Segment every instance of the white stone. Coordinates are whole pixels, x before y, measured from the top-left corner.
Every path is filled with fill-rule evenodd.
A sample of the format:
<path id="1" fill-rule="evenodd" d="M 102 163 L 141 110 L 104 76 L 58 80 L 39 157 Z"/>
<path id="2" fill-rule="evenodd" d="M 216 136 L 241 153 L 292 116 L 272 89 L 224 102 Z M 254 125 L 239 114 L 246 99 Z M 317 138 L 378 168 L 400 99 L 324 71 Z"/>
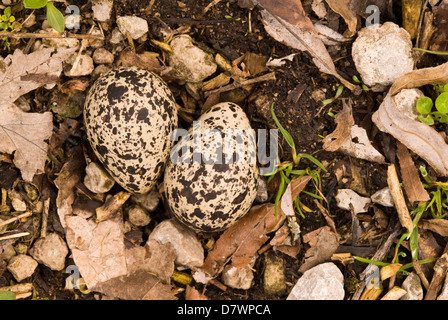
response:
<path id="1" fill-rule="evenodd" d="M 175 251 L 176 255 L 175 263 L 178 265 L 188 267 L 186 268 L 198 267 L 202 266 L 204 261 L 204 251 L 200 242 L 197 238 L 195 233 L 172 219 L 162 221 L 159 225 L 158 224 L 150 234 L 148 239 L 153 239 L 157 240 L 163 244 L 167 243 L 171 243 Z"/>
<path id="2" fill-rule="evenodd" d="M 397 107 L 401 112 L 404 115 L 408 117 L 413 120 L 418 120 L 419 114 L 416 108 L 417 101 L 419 98 L 425 96 L 421 90 L 414 88 L 409 89 L 403 89 L 397 94 L 392 97 Z"/>
<path id="3" fill-rule="evenodd" d="M 423 298 L 423 291 L 420 279 L 418 275 L 414 272 L 411 272 L 406 278 L 402 284 L 402 288 L 407 291 L 407 294 L 402 297 L 401 300 L 422 300 Z"/>
<path id="4" fill-rule="evenodd" d="M 50 233 L 44 238 L 38 239 L 30 250 L 30 255 L 40 263 L 44 264 L 51 269 L 56 271 L 60 271 L 64 269 L 65 265 L 65 259 L 68 253 L 68 249 L 65 242 L 58 234 L 54 233 Z"/>
<path id="5" fill-rule="evenodd" d="M 128 209 L 128 220 L 135 226 L 139 227 L 148 225 L 151 221 L 150 215 L 142 208 L 138 205 L 135 205 Z"/>
<path id="6" fill-rule="evenodd" d="M 113 5 L 113 0 L 91 0 L 92 5 L 93 17 L 96 21 L 104 22 L 110 19 Z"/>
<path id="7" fill-rule="evenodd" d="M 257 194 L 255 200 L 255 201 L 259 203 L 263 203 L 267 202 L 269 197 L 268 192 L 267 184 L 266 179 L 262 176 L 261 175 L 259 181 L 258 179 Z"/>
<path id="8" fill-rule="evenodd" d="M 7 268 L 18 282 L 20 282 L 25 279 L 31 276 L 34 272 L 38 264 L 33 258 L 27 255 L 20 254 L 15 256 L 10 259 Z"/>
<path id="9" fill-rule="evenodd" d="M 374 193 L 371 197 L 372 202 L 388 207 L 394 207 L 394 203 L 392 195 L 389 187 L 386 187 Z"/>
<path id="10" fill-rule="evenodd" d="M 117 19 L 117 23 L 118 27 L 122 34 L 126 35 L 128 31 L 133 40 L 137 39 L 141 37 L 146 34 L 149 30 L 147 21 L 139 17 L 133 16 L 124 16 L 122 17 L 118 17 Z"/>
<path id="11" fill-rule="evenodd" d="M 113 186 L 115 182 L 113 179 L 102 166 L 95 162 L 92 162 L 87 165 L 86 170 L 86 175 L 84 180 L 84 184 L 88 189 L 94 193 L 104 193 L 109 191 Z"/>
<path id="12" fill-rule="evenodd" d="M 342 209 L 351 211 L 352 209 L 355 214 L 369 211 L 368 210 L 369 204 L 371 203 L 371 199 L 366 197 L 359 196 L 357 193 L 350 189 L 339 189 L 335 197 L 338 207 Z"/>
<path id="13" fill-rule="evenodd" d="M 107 50 L 103 48 L 100 48 L 96 49 L 93 55 L 93 61 L 97 64 L 108 64 L 113 63 L 114 59 L 114 55 L 110 52 Z"/>
<path id="14" fill-rule="evenodd" d="M 414 66 L 414 62 L 412 56 L 412 44 L 409 33 L 406 30 L 391 22 L 387 22 L 382 25 L 377 24 L 361 29 L 358 33 L 358 38 L 354 41 L 352 49 L 352 55 L 356 68 L 365 84 L 371 87 L 373 91 L 383 91 L 399 77 L 402 75 L 412 71 Z"/>
<path id="15" fill-rule="evenodd" d="M 221 279 L 224 284 L 233 288 L 247 290 L 251 287 L 254 276 L 252 269 L 249 265 L 245 267 L 241 268 L 235 268 L 237 267 L 227 265 L 224 269 L 222 273 Z"/>
<path id="16" fill-rule="evenodd" d="M 172 38 L 170 45 L 173 53 L 169 55 L 169 65 L 176 70 L 181 79 L 187 82 L 200 82 L 214 73 L 217 69 L 217 65 L 212 54 L 206 52 L 193 44 L 193 40 L 187 35 L 180 35 Z"/>
<path id="17" fill-rule="evenodd" d="M 149 212 L 151 212 L 155 211 L 159 203 L 160 199 L 160 195 L 157 190 L 155 188 L 150 191 L 146 193 L 142 194 L 135 194 L 132 196 L 132 200 L 143 208 Z"/>
<path id="18" fill-rule="evenodd" d="M 299 279 L 288 296 L 286 300 L 343 300 L 345 295 L 344 286 L 344 278 L 342 273 L 334 263 L 330 262 L 326 263 L 320 264 L 306 271 Z"/>
<path id="19" fill-rule="evenodd" d="M 93 59 L 88 55 L 86 54 L 81 54 L 76 64 L 74 66 L 73 63 L 75 62 L 73 58 L 69 60 L 72 65 L 69 69 L 64 72 L 66 76 L 70 77 L 74 77 L 90 75 L 94 69 Z"/>
<path id="20" fill-rule="evenodd" d="M 2 259 L 7 262 L 13 257 L 16 255 L 16 252 L 13 245 L 12 244 L 3 249 L 2 255 Z M 0 251 L 1 253 L 1 249 Z"/>
<path id="21" fill-rule="evenodd" d="M 110 43 L 114 44 L 118 44 L 122 41 L 123 41 L 125 37 L 124 36 L 120 31 L 118 28 L 114 28 L 111 33 Z"/>

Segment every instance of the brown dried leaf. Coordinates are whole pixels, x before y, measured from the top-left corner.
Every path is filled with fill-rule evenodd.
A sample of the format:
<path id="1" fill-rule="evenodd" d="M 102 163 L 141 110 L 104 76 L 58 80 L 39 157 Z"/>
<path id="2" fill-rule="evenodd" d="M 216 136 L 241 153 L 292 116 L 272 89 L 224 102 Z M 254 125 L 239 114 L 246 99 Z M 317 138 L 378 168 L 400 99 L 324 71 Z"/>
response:
<path id="1" fill-rule="evenodd" d="M 185 299 L 188 300 L 210 300 L 206 296 L 202 294 L 196 289 L 195 288 L 188 285 L 187 284 L 185 295 Z"/>
<path id="2" fill-rule="evenodd" d="M 348 103 L 343 99 L 343 109 L 336 117 L 335 121 L 337 124 L 335 131 L 325 137 L 323 148 L 328 151 L 340 151 L 353 157 L 379 163 L 384 163 L 385 161 L 384 157 L 372 146 L 368 138 L 367 133 L 364 128 L 354 125 L 354 121 L 352 113 L 351 99 Z"/>
<path id="3" fill-rule="evenodd" d="M 141 54 L 137 54 L 129 50 L 125 50 L 121 52 L 117 61 L 117 66 L 134 66 L 142 68 L 159 74 L 163 69 L 159 61 L 156 57 L 149 55 Z"/>
<path id="4" fill-rule="evenodd" d="M 391 87 L 389 93 L 391 96 L 396 94 L 403 89 L 419 87 L 425 85 L 434 83 L 439 84 L 444 84 L 448 83 L 448 62 L 443 64 L 436 67 L 432 67 L 416 70 L 406 74 L 397 79 Z"/>
<path id="5" fill-rule="evenodd" d="M 157 277 L 143 270 L 138 270 L 130 275 L 120 276 L 98 284 L 95 288 L 95 291 L 101 292 L 113 297 L 125 300 L 177 300 L 177 298 L 171 294 L 171 285 L 162 283 Z"/>
<path id="6" fill-rule="evenodd" d="M 391 96 L 392 89 L 386 96 L 379 108 L 372 116 L 372 120 L 379 129 L 390 134 L 412 151 L 428 162 L 439 175 L 448 176 L 448 147 L 443 138 L 438 132 L 431 127 L 418 121 L 415 121 L 402 114 L 396 106 Z M 403 84 L 402 78 L 396 80 Z M 425 83 L 432 83 L 428 79 Z"/>
<path id="7" fill-rule="evenodd" d="M 403 181 L 404 188 L 407 196 L 410 202 L 413 203 L 419 201 L 429 201 L 430 199 L 428 192 L 424 188 L 421 182 L 418 171 L 412 159 L 410 154 L 405 146 L 397 140 L 397 156 L 399 160 L 401 176 Z"/>
<path id="8" fill-rule="evenodd" d="M 347 23 L 349 31 L 349 37 L 355 34 L 356 33 L 357 23 L 357 18 L 355 13 L 351 11 L 350 6 L 351 0 L 325 0 L 329 6 L 332 10 L 340 15 L 344 20 Z"/>
<path id="9" fill-rule="evenodd" d="M 0 106 L 1 113 L 0 122 L 0 152 L 14 154 L 14 163 L 21 171 L 23 179 L 31 182 L 35 174 L 43 173 L 47 156 L 48 144 L 44 141 L 49 139 L 53 131 L 53 120 L 52 113 L 48 112 L 41 114 L 24 112 L 17 107 L 6 103 L 5 105 Z"/>
<path id="10" fill-rule="evenodd" d="M 347 89 L 358 91 L 359 87 L 354 85 L 339 75 L 336 70 L 334 63 L 318 33 L 314 31 L 310 31 L 310 28 L 304 27 L 297 23 L 295 24 L 289 22 L 280 16 L 266 9 L 261 11 L 262 18 L 265 29 L 274 39 L 295 49 L 308 52 L 312 56 L 314 64 L 317 66 L 320 71 L 335 76 Z M 280 9 L 282 6 L 275 5 Z"/>
<path id="11" fill-rule="evenodd" d="M 55 48 L 43 48 L 26 55 L 20 49 L 15 50 L 13 54 L 9 55 L 3 60 L 4 70 L 0 70 L 0 106 L 6 106 L 10 105 L 21 96 L 46 84 L 54 82 L 61 73 L 63 62 L 75 52 L 77 48 L 59 48 L 54 54 Z"/>
<path id="12" fill-rule="evenodd" d="M 422 229 L 427 229 L 436 233 L 444 237 L 448 237 L 448 220 L 444 219 L 424 219 L 419 223 L 419 227 L 424 228 Z"/>
<path id="13" fill-rule="evenodd" d="M 231 260 L 233 266 L 239 268 L 244 267 L 249 263 L 256 254 L 259 248 L 269 239 L 267 234 L 273 232 L 278 229 L 286 218 L 282 211 L 278 209 L 278 218 L 275 218 L 274 209 L 274 205 L 269 203 L 253 207 L 251 211 L 229 228 L 225 230 L 217 241 L 215 247 L 207 256 L 202 267 L 198 270 L 194 277 L 205 282 L 215 277 L 221 273 L 225 265 Z"/>
<path id="14" fill-rule="evenodd" d="M 319 264 L 329 260 L 339 246 L 338 236 L 332 232 L 328 226 L 325 226 L 304 235 L 303 237 L 303 241 L 311 246 L 305 253 L 305 261 L 299 269 L 299 272 L 302 273 Z"/>
<path id="15" fill-rule="evenodd" d="M 258 0 L 258 5 L 259 5 L 270 13 L 277 16 L 291 24 L 295 25 L 313 32 L 317 33 L 311 20 L 307 17 L 303 8 L 300 0 L 283 0 L 280 6 L 277 0 Z"/>
<path id="16" fill-rule="evenodd" d="M 291 181 L 288 185 L 280 201 L 280 208 L 286 216 L 295 216 L 295 213 L 293 203 L 294 199 L 300 194 L 312 177 L 310 176 L 303 176 L 298 178 Z"/>

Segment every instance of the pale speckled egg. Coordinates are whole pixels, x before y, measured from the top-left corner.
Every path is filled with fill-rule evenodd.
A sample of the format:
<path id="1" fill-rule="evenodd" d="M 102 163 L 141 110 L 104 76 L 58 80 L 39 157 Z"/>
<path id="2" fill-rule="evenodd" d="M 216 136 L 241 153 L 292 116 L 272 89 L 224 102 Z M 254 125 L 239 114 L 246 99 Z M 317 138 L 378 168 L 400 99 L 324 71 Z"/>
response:
<path id="1" fill-rule="evenodd" d="M 200 117 L 172 149 L 164 174 L 164 185 L 168 206 L 178 220 L 198 232 L 210 232 L 221 231 L 229 227 L 248 212 L 256 196 L 259 174 L 256 159 L 256 148 L 255 131 L 251 129 L 250 123 L 244 111 L 237 104 L 225 102 L 215 105 Z"/>
<path id="2" fill-rule="evenodd" d="M 133 193 L 144 193 L 150 190 L 162 173 L 172 145 L 170 138 L 171 133 L 177 128 L 178 117 L 174 98 L 168 87 L 160 77 L 149 71 L 134 67 L 118 67 L 104 74 L 94 83 L 87 96 L 84 109 L 84 119 L 87 137 L 95 154 L 114 179 L 126 190 Z"/>

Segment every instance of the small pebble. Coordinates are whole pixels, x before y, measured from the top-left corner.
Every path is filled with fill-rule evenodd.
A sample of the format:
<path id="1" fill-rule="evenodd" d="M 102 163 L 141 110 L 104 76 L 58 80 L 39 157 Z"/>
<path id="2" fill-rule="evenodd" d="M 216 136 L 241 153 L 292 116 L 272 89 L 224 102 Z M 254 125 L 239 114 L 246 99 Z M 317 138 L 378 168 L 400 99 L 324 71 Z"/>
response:
<path id="1" fill-rule="evenodd" d="M 369 211 L 368 210 L 369 204 L 371 203 L 371 199 L 366 197 L 360 197 L 357 193 L 350 189 L 339 189 L 335 197 L 338 207 L 342 209 L 351 211 L 352 209 L 355 214 Z"/>
<path id="2" fill-rule="evenodd" d="M 51 269 L 56 271 L 60 271 L 64 269 L 65 265 L 65 259 L 68 253 L 68 249 L 65 242 L 58 234 L 54 233 L 50 233 L 44 238 L 37 240 L 33 246 L 29 251 L 31 256 L 39 262 L 45 265 Z"/>
<path id="3" fill-rule="evenodd" d="M 371 197 L 372 202 L 388 207 L 394 207 L 394 201 L 390 190 L 388 186 L 374 193 Z"/>
<path id="4" fill-rule="evenodd" d="M 112 53 L 107 50 L 103 48 L 100 48 L 96 49 L 93 55 L 93 61 L 97 64 L 108 64 L 113 63 L 114 59 L 114 57 Z"/>
<path id="5" fill-rule="evenodd" d="M 102 166 L 95 162 L 92 162 L 87 165 L 86 170 L 86 175 L 84 181 L 85 186 L 91 191 L 95 193 L 105 193 L 109 191 L 113 186 L 115 182 L 113 179 Z"/>
<path id="6" fill-rule="evenodd" d="M 146 210 L 145 210 L 138 205 L 135 205 L 128 209 L 128 220 L 135 226 L 140 227 L 145 226 L 149 224 L 151 220 L 150 216 Z"/>
<path id="7" fill-rule="evenodd" d="M 141 37 L 147 33 L 149 29 L 148 24 L 146 20 L 142 18 L 134 16 L 125 16 L 121 17 L 117 17 L 117 24 L 120 31 L 124 36 L 128 32 L 129 32 L 131 37 L 135 40 Z"/>
<path id="8" fill-rule="evenodd" d="M 31 276 L 34 272 L 38 265 L 38 263 L 31 257 L 27 255 L 20 254 L 15 256 L 10 259 L 7 268 L 18 282 L 20 282 L 25 279 Z"/>

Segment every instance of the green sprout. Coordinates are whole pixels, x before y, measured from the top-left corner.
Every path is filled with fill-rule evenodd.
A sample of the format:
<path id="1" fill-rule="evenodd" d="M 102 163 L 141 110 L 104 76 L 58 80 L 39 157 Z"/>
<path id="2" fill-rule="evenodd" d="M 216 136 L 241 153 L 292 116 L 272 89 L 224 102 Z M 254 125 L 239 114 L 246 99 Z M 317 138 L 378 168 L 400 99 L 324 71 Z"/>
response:
<path id="1" fill-rule="evenodd" d="M 24 7 L 28 9 L 35 9 L 46 8 L 46 17 L 50 25 L 54 29 L 59 32 L 64 32 L 65 28 L 65 22 L 63 14 L 55 7 L 53 2 L 46 0 L 24 0 Z"/>
<path id="2" fill-rule="evenodd" d="M 416 107 L 417 111 L 420 115 L 418 118 L 421 122 L 428 125 L 432 125 L 436 122 L 448 124 L 448 84 L 443 85 L 434 85 L 434 89 L 436 93 L 437 97 L 434 103 L 431 98 L 426 96 L 420 97 L 417 101 Z M 436 110 L 433 110 L 434 105 Z"/>
<path id="3" fill-rule="evenodd" d="M 361 84 L 362 90 L 366 92 L 370 90 L 370 88 L 365 84 L 355 75 L 351 78 L 356 82 L 356 83 Z"/>
<path id="4" fill-rule="evenodd" d="M 268 176 L 268 184 L 277 173 L 280 177 L 280 182 L 277 194 L 275 200 L 275 215 L 277 218 L 277 206 L 289 183 L 293 180 L 306 175 L 311 176 L 311 179 L 315 187 L 315 192 L 313 193 L 304 190 L 301 192 L 320 200 L 324 199 L 319 195 L 320 175 L 318 170 L 309 168 L 303 169 L 299 169 L 299 165 L 302 158 L 304 158 L 310 161 L 319 168 L 325 172 L 328 172 L 321 162 L 311 155 L 304 153 L 297 153 L 296 150 L 294 140 L 288 131 L 283 128 L 276 116 L 274 110 L 274 103 L 271 104 L 271 113 L 276 125 L 291 148 L 292 157 L 292 161 L 286 161 L 281 164 L 279 158 L 277 161 L 278 164 L 274 171 L 264 176 Z M 303 211 L 310 212 L 313 211 L 301 202 L 298 195 L 293 201 L 294 202 L 294 206 L 300 214 L 302 218 L 305 218 Z"/>
<path id="5" fill-rule="evenodd" d="M 424 181 L 423 184 L 424 188 L 433 191 L 430 191 L 432 197 L 429 202 L 422 202 L 416 210 L 420 207 L 424 207 L 423 211 L 430 209 L 432 214 L 433 218 L 443 218 L 447 215 L 445 209 L 448 209 L 448 182 L 433 181 L 429 176 L 424 166 L 420 166 L 419 169 Z"/>
<path id="6" fill-rule="evenodd" d="M 11 7 L 6 7 L 8 8 L 5 8 L 3 13 L 0 18 L 0 31 L 7 32 L 5 31 L 17 29 L 16 28 L 21 25 L 16 21 L 14 16 L 11 13 Z M 4 43 L 5 47 L 10 51 L 11 51 L 9 40 L 7 37 L 3 37 L 1 38 Z"/>
<path id="7" fill-rule="evenodd" d="M 331 98 L 323 100 L 322 102 L 323 106 L 325 106 L 333 102 L 340 97 L 343 91 L 344 87 L 343 85 L 339 85 L 337 89 L 333 86 L 333 91 L 336 91 L 335 96 Z"/>

